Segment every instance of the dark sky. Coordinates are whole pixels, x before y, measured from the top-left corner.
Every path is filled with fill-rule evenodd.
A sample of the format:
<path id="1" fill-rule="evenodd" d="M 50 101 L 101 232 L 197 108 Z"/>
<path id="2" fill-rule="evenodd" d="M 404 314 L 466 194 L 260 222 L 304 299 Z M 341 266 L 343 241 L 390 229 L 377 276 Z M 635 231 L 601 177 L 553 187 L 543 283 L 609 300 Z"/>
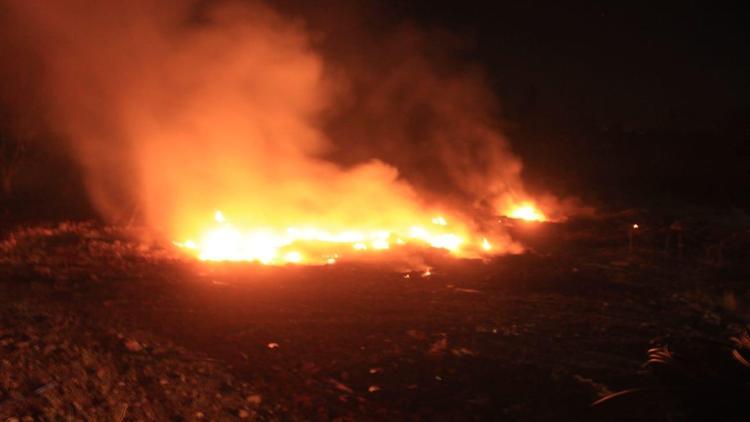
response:
<path id="1" fill-rule="evenodd" d="M 524 160 L 526 182 L 557 192 L 600 199 L 611 205 L 675 201 L 750 206 L 746 185 L 750 172 L 750 60 L 747 52 L 750 15 L 737 6 L 710 2 L 578 2 L 498 1 L 493 3 L 468 0 L 459 2 L 387 0 L 380 3 L 385 14 L 400 19 L 413 19 L 426 27 L 445 28 L 465 36 L 473 46 L 467 56 L 485 66 L 506 116 L 518 130 L 508 132 L 514 148 Z"/>
<path id="2" fill-rule="evenodd" d="M 473 56 L 486 67 L 509 114 L 520 113 L 526 118 L 535 118 L 549 125 L 617 125 L 627 129 L 720 130 L 745 118 L 748 111 L 749 85 L 746 78 L 750 69 L 747 51 L 749 14 L 736 7 L 713 5 L 709 2 L 670 4 L 666 2 L 650 2 L 649 6 L 636 2 L 589 2 L 537 2 L 421 1 L 403 2 L 390 0 L 380 4 L 382 9 L 397 19 L 414 19 L 424 25 L 447 28 L 467 36 L 474 44 Z"/>
<path id="3" fill-rule="evenodd" d="M 525 179 L 554 192 L 585 196 L 581 192 L 623 197 L 625 204 L 638 194 L 658 198 L 668 195 L 750 205 L 746 187 L 750 169 L 750 59 L 747 53 L 749 13 L 733 5 L 714 5 L 709 2 L 587 2 L 400 0 L 273 0 L 273 6 L 306 22 L 326 53 L 345 61 L 364 55 L 366 64 L 377 63 L 377 72 L 387 68 L 386 49 L 373 48 L 404 25 L 417 27 L 438 50 L 447 39 L 446 49 L 460 58 L 439 63 L 476 63 L 485 69 L 508 124 L 500 127 L 524 163 Z M 457 54 L 451 37 L 441 38 L 443 32 L 457 34 L 463 48 Z"/>

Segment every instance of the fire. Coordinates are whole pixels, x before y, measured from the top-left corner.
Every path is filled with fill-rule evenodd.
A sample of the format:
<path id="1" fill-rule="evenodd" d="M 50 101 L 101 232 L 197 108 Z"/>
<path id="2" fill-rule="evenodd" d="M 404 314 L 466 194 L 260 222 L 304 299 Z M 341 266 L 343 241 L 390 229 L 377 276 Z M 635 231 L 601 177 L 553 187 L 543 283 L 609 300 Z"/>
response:
<path id="1" fill-rule="evenodd" d="M 218 210 L 217 210 L 214 215 L 215 220 L 220 223 L 226 222 L 225 221 L 225 220 L 222 212 Z"/>
<path id="2" fill-rule="evenodd" d="M 123 201 L 137 205 L 139 223 L 175 242 L 184 251 L 204 261 L 249 261 L 272 265 L 299 264 L 333 264 L 355 257 L 398 254 L 415 248 L 436 249 L 461 258 L 519 252 L 522 248 L 503 230 L 465 216 L 505 210 L 500 201 L 522 197 L 521 162 L 495 127 L 492 92 L 479 73 L 430 59 L 429 37 L 406 34 L 375 41 L 373 54 L 327 54 L 323 40 L 335 38 L 303 25 L 261 1 L 215 2 L 141 0 L 129 2 L 46 2 L 44 8 L 25 0 L 8 2 L 36 66 L 49 72 L 17 72 L 43 76 L 37 84 L 49 92 L 50 129 L 67 140 L 80 165 L 93 206 L 107 219 L 123 221 Z M 506 215 L 516 218 L 541 221 L 548 218 L 531 204 L 523 204 Z M 56 48 L 48 39 L 66 39 L 66 49 Z M 376 59 L 386 55 L 391 59 L 385 65 Z M 453 203 L 463 197 L 465 205 Z"/>
<path id="3" fill-rule="evenodd" d="M 203 261 L 247 261 L 270 265 L 307 264 L 319 265 L 336 263 L 343 257 L 355 257 L 359 254 L 382 252 L 411 245 L 444 250 L 457 257 L 475 257 L 488 254 L 492 247 L 487 237 L 473 237 L 464 226 L 450 224 L 444 216 L 432 217 L 427 224 L 372 230 L 372 229 L 332 231 L 315 227 L 288 227 L 284 229 L 262 228 L 244 229 L 233 225 L 218 209 L 214 214 L 214 221 L 204 229 L 198 237 L 173 243 Z"/>
<path id="4" fill-rule="evenodd" d="M 483 250 L 488 251 L 492 249 L 492 246 L 486 238 L 483 238 L 482 243 L 482 249 L 485 249 Z"/>
<path id="5" fill-rule="evenodd" d="M 432 218 L 432 223 L 435 224 L 443 226 L 447 225 L 447 222 L 444 217 L 440 216 L 439 216 Z"/>
<path id="6" fill-rule="evenodd" d="M 523 220 L 528 221 L 545 221 L 546 217 L 540 210 L 530 203 L 525 203 L 511 209 L 506 215 L 511 218 Z"/>

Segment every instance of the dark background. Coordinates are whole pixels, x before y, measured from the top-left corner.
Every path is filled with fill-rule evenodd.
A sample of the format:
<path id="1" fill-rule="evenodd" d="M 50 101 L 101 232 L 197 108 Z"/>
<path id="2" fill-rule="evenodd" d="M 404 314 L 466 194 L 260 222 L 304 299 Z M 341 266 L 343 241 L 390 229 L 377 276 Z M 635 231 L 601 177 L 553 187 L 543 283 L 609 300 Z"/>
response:
<path id="1" fill-rule="evenodd" d="M 484 65 L 502 105 L 508 138 L 525 163 L 527 181 L 538 189 L 550 189 L 561 195 L 573 195 L 614 206 L 640 206 L 678 204 L 748 207 L 747 184 L 750 180 L 750 96 L 747 22 L 750 15 L 735 5 L 704 2 L 618 2 L 614 5 L 597 2 L 434 2 L 430 1 L 386 2 L 381 4 L 383 11 L 391 16 L 409 16 L 425 25 L 450 29 L 472 40 L 468 55 Z"/>
<path id="2" fill-rule="evenodd" d="M 524 177 L 532 192 L 549 192 L 562 197 L 573 196 L 599 208 L 679 206 L 750 207 L 746 186 L 750 178 L 750 88 L 746 76 L 750 68 L 746 51 L 748 13 L 735 6 L 685 2 L 676 5 L 627 2 L 614 6 L 588 2 L 496 2 L 398 1 L 394 0 L 341 2 L 329 0 L 314 3 L 283 0 L 273 4 L 284 12 L 302 17 L 313 30 L 328 33 L 320 41 L 324 49 L 353 42 L 361 37 L 346 37 L 354 31 L 381 35 L 407 24 L 428 32 L 449 32 L 461 40 L 461 48 L 448 47 L 460 62 L 475 63 L 483 68 L 502 108 L 498 119 L 514 149 L 524 162 Z M 25 162 L 12 197 L 3 197 L 6 216 L 9 208 L 33 209 L 41 215 L 64 214 L 65 218 L 87 215 L 82 184 L 58 141 L 43 142 L 54 147 L 34 151 Z"/>

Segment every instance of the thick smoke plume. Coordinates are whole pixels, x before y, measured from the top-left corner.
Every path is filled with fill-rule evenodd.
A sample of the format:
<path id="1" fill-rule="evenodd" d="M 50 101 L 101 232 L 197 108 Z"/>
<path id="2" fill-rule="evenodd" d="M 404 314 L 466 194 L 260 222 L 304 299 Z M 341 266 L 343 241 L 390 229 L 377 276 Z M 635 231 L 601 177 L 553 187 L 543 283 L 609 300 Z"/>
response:
<path id="1" fill-rule="evenodd" d="M 520 181 L 521 165 L 496 128 L 496 106 L 478 70 L 456 68 L 424 52 L 430 41 L 417 31 L 406 30 L 380 38 L 377 34 L 355 34 L 370 51 L 361 53 L 324 51 L 325 35 L 309 29 L 303 19 L 288 17 L 262 3 L 249 1 L 108 1 L 64 0 L 40 3 L 17 0 L 6 0 L 3 5 L 19 40 L 33 53 L 42 69 L 40 81 L 53 127 L 67 137 L 84 171 L 90 196 L 104 216 L 118 220 L 136 208 L 147 224 L 172 236 L 188 233 L 219 207 L 239 224 L 281 226 L 294 222 L 336 229 L 348 227 L 387 227 L 394 222 L 420 218 L 436 209 L 468 214 L 473 207 L 497 208 L 524 196 Z"/>

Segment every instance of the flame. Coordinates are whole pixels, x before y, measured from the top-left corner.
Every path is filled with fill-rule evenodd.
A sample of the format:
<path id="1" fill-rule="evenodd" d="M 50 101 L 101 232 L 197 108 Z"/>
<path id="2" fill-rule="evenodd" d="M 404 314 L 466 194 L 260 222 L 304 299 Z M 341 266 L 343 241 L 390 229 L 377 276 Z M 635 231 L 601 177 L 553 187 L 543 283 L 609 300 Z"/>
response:
<path id="1" fill-rule="evenodd" d="M 444 216 L 432 218 L 432 225 L 409 225 L 385 229 L 369 230 L 350 229 L 339 231 L 332 231 L 315 227 L 290 227 L 280 230 L 269 227 L 243 229 L 232 224 L 221 211 L 217 210 L 212 223 L 203 228 L 198 237 L 172 243 L 203 261 L 245 261 L 271 265 L 300 264 L 336 264 L 341 257 L 367 253 L 376 253 L 412 245 L 444 250 L 457 257 L 475 257 L 488 254 L 492 247 L 487 237 L 475 237 L 459 224 L 450 224 Z"/>
<path id="2" fill-rule="evenodd" d="M 485 249 L 483 250 L 488 251 L 492 249 L 492 246 L 486 238 L 483 238 L 482 243 L 482 249 Z"/>
<path id="3" fill-rule="evenodd" d="M 444 217 L 440 216 L 439 216 L 432 218 L 432 223 L 438 225 L 444 226 L 447 225 L 447 222 Z"/>
<path id="4" fill-rule="evenodd" d="M 34 66 L 50 71 L 13 73 L 43 76 L 34 85 L 46 87 L 50 129 L 68 140 L 81 168 L 92 204 L 109 220 L 123 221 L 123 201 L 137 205 L 139 220 L 148 228 L 165 235 L 186 252 L 204 261 L 251 261 L 266 264 L 334 264 L 355 255 L 391 254 L 416 247 L 439 249 L 461 258 L 516 252 L 522 248 L 505 233 L 464 218 L 463 212 L 503 210 L 498 200 L 522 195 L 521 164 L 494 123 L 495 101 L 480 72 L 431 60 L 430 38 L 410 29 L 382 39 L 363 32 L 361 40 L 373 54 L 329 54 L 321 41 L 335 35 L 317 31 L 259 1 L 232 2 L 162 1 L 157 0 L 45 2 L 44 8 L 25 0 L 3 1 L 2 12 L 12 11 L 12 30 L 22 29 L 22 46 L 32 52 Z M 516 218 L 543 221 L 546 217 L 530 205 L 508 214 Z M 438 210 L 424 204 L 440 195 L 440 203 L 465 198 L 466 204 Z M 62 50 L 48 39 L 66 40 Z"/>
<path id="5" fill-rule="evenodd" d="M 523 220 L 528 221 L 546 221 L 546 216 L 533 204 L 528 202 L 517 206 L 508 211 L 506 215 L 511 218 Z"/>

